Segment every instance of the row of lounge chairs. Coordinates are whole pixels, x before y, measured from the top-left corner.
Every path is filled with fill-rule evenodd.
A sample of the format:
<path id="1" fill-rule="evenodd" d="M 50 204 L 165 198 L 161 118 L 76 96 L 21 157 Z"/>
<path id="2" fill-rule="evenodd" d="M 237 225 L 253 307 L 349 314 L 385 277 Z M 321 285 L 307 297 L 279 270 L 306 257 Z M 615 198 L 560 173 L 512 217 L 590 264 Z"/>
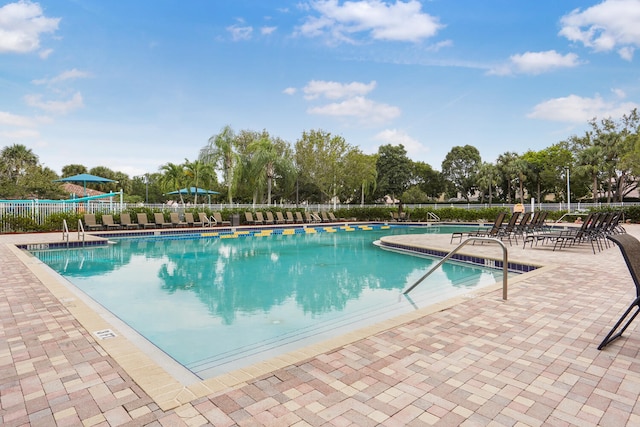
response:
<path id="1" fill-rule="evenodd" d="M 559 250 L 571 246 L 583 243 L 590 243 L 594 255 L 597 249 L 599 251 L 610 246 L 608 236 L 627 233 L 622 224 L 622 212 L 591 212 L 582 223 L 580 227 L 574 227 L 568 230 L 563 230 L 555 231 L 550 229 L 546 229 L 539 233 L 532 234 L 526 237 L 524 244 L 524 248 L 528 242 L 532 246 L 540 243 L 545 244 L 553 244 L 553 250 Z"/>
<path id="2" fill-rule="evenodd" d="M 86 231 L 92 231 L 114 230 L 125 229 L 125 230 L 140 229 L 173 228 L 184 227 L 209 227 L 217 225 L 230 225 L 230 221 L 223 221 L 219 212 L 214 212 L 212 217 L 207 217 L 206 213 L 202 212 L 198 212 L 198 219 L 195 219 L 194 214 L 190 212 L 184 212 L 184 219 L 181 219 L 177 212 L 170 213 L 170 221 L 166 221 L 163 213 L 157 212 L 153 214 L 153 221 L 150 221 L 146 213 L 137 213 L 136 218 L 137 222 L 133 222 L 130 213 L 120 213 L 120 223 L 114 221 L 113 215 L 109 214 L 103 214 L 101 218 L 101 222 L 97 222 L 95 214 L 84 214 L 83 225 Z"/>
<path id="3" fill-rule="evenodd" d="M 96 221 L 96 214 L 85 214 L 83 224 L 86 231 L 97 231 L 127 229 L 145 229 L 191 227 L 231 226 L 231 221 L 223 220 L 219 212 L 214 212 L 210 218 L 203 212 L 198 212 L 198 219 L 194 219 L 194 214 L 190 212 L 184 212 L 184 219 L 176 212 L 170 213 L 170 221 L 166 221 L 163 213 L 157 212 L 153 214 L 153 221 L 150 221 L 146 213 L 136 213 L 136 222 L 132 222 L 131 213 L 120 213 L 120 222 L 115 222 L 112 214 L 103 214 L 100 222 Z M 263 225 L 317 223 L 337 222 L 342 220 L 335 217 L 332 212 L 321 212 L 317 214 L 309 212 L 302 213 L 296 211 L 295 214 L 289 211 L 284 214 L 278 211 L 274 214 L 268 210 L 264 215 L 260 212 L 256 212 L 254 217 L 252 212 L 245 212 L 245 224 L 254 225 Z"/>
<path id="4" fill-rule="evenodd" d="M 574 227 L 567 230 L 558 230 L 546 225 L 547 211 L 538 211 L 536 212 L 514 213 L 505 225 L 504 220 L 507 213 L 500 213 L 491 228 L 481 228 L 467 232 L 458 232 L 452 233 L 451 244 L 457 239 L 461 241 L 465 237 L 483 237 L 494 238 L 511 243 L 513 239 L 517 245 L 520 237 L 523 241 L 523 247 L 541 244 L 553 244 L 553 250 L 559 250 L 572 245 L 589 242 L 594 253 L 601 250 L 605 247 L 610 247 L 606 237 L 610 235 L 624 233 L 625 231 L 621 224 L 622 212 L 602 212 L 589 214 L 580 227 Z"/>
<path id="5" fill-rule="evenodd" d="M 508 241 L 511 246 L 513 239 L 518 245 L 518 237 L 524 238 L 533 233 L 540 232 L 545 229 L 545 223 L 548 212 L 544 211 L 538 211 L 532 214 L 531 212 L 522 213 L 514 212 L 507 223 L 504 223 L 506 215 L 505 211 L 500 213 L 490 228 L 480 228 L 467 232 L 453 232 L 451 238 L 451 242 L 457 239 L 460 240 L 465 237 L 478 237 L 495 238 Z"/>
<path id="6" fill-rule="evenodd" d="M 245 212 L 245 223 L 251 225 L 264 225 L 287 224 L 320 223 L 334 222 L 343 221 L 343 219 L 339 219 L 331 212 L 320 212 L 320 215 L 310 212 L 304 212 L 304 217 L 301 212 L 297 211 L 294 213 L 290 211 L 283 213 L 279 211 L 275 212 L 275 217 L 271 211 L 266 211 L 264 215 L 259 211 L 254 214 L 251 212 Z"/>

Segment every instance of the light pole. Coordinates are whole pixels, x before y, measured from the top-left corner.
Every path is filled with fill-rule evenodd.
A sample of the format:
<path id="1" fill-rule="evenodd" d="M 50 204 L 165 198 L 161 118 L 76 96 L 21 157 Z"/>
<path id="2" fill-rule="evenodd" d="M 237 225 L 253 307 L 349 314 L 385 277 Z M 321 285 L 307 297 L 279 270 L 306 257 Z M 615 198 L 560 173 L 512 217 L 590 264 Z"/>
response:
<path id="1" fill-rule="evenodd" d="M 148 205 L 148 183 L 149 179 L 148 174 L 146 174 L 144 175 L 145 181 L 145 205 Z"/>
<path id="2" fill-rule="evenodd" d="M 567 210 L 569 214 L 571 212 L 570 203 L 571 205 L 570 190 L 570 176 L 569 167 L 566 167 L 566 171 L 567 187 Z"/>

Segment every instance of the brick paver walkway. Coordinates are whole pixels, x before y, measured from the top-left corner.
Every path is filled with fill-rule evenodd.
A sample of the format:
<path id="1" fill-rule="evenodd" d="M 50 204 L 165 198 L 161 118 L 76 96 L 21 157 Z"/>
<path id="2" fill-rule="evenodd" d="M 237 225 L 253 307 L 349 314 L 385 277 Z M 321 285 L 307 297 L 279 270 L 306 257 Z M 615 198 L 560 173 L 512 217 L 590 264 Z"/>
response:
<path id="1" fill-rule="evenodd" d="M 508 301 L 502 301 L 500 289 L 473 295 L 456 305 L 324 353 L 227 390 L 200 398 L 164 412 L 102 348 L 68 311 L 7 246 L 13 237 L 0 235 L 0 423 L 4 426 L 99 425 L 212 426 L 377 426 L 467 425 L 472 426 L 609 426 L 640 425 L 640 335 L 634 323 L 625 336 L 600 352 L 596 346 L 636 294 L 619 251 L 615 246 L 593 256 L 588 245 L 554 253 L 546 246 L 525 250 L 514 245 L 509 252 L 510 259 L 530 260 L 550 266 L 511 284 Z M 448 236 L 429 236 L 428 246 L 451 249 Z M 501 255 L 492 245 L 475 245 L 468 252 Z M 629 225 L 626 230 L 640 237 L 640 225 Z"/>

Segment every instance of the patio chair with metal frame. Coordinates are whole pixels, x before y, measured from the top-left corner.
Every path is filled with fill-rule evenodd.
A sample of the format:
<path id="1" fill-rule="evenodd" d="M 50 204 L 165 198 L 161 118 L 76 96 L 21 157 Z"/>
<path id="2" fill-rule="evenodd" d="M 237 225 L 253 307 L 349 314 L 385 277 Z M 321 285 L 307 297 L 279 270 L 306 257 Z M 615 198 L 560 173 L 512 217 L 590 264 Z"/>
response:
<path id="1" fill-rule="evenodd" d="M 628 268 L 636 289 L 636 297 L 598 347 L 601 350 L 613 341 L 621 337 L 624 332 L 640 312 L 640 242 L 634 237 L 628 234 L 618 234 L 616 235 L 608 235 L 607 238 L 619 246 L 621 252 Z M 616 333 L 619 328 L 627 318 L 628 318 L 620 330 Z"/>

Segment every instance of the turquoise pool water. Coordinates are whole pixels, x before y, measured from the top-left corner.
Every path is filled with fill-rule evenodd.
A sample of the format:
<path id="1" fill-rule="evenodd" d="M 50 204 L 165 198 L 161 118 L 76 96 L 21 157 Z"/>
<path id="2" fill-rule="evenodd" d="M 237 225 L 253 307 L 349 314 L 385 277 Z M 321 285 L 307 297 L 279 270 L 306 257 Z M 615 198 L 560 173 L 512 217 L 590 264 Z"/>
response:
<path id="1" fill-rule="evenodd" d="M 393 227 L 381 230 L 232 238 L 122 239 L 107 247 L 32 252 L 36 256 L 167 354 L 201 378 L 208 378 L 390 317 L 414 309 L 414 305 L 425 306 L 500 280 L 502 272 L 458 263 L 446 263 L 412 293 L 412 302 L 401 296 L 400 291 L 424 274 L 436 260 L 385 251 L 371 244 L 385 234 L 452 233 L 453 227 Z"/>

